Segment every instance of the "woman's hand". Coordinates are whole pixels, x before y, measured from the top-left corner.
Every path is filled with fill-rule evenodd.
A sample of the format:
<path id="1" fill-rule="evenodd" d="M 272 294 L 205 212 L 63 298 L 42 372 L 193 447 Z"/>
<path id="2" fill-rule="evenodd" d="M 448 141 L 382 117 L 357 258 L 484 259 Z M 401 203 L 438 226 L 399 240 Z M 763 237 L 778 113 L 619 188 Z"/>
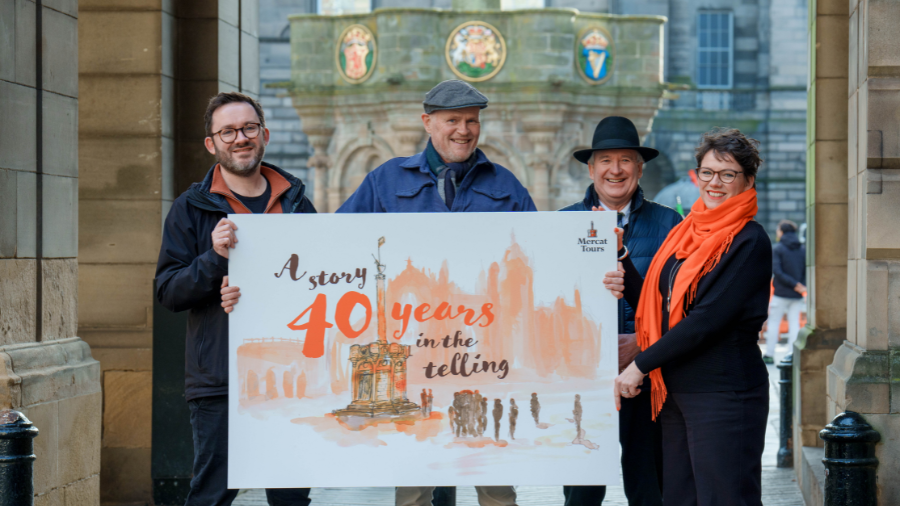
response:
<path id="1" fill-rule="evenodd" d="M 633 361 L 615 380 L 614 385 L 614 392 L 616 407 L 619 411 L 621 407 L 621 397 L 632 398 L 636 396 L 640 393 L 640 387 L 646 375 L 640 371 Z"/>
<path id="2" fill-rule="evenodd" d="M 221 306 L 225 309 L 226 314 L 232 312 L 240 297 L 240 291 L 239 287 L 233 286 L 229 286 L 229 280 L 228 276 L 224 276 L 220 291 L 222 298 Z"/>
<path id="3" fill-rule="evenodd" d="M 603 280 L 604 287 L 608 289 L 616 299 L 621 299 L 624 295 L 624 280 L 625 272 L 621 262 L 619 262 L 617 266 L 619 270 L 607 272 Z"/>

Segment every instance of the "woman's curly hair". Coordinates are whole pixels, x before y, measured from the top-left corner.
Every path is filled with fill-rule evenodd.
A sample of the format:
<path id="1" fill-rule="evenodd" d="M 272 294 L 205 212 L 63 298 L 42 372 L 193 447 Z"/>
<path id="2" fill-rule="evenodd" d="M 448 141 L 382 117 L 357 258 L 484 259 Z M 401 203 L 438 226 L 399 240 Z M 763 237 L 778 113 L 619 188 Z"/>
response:
<path id="1" fill-rule="evenodd" d="M 723 161 L 731 158 L 742 167 L 745 177 L 756 177 L 759 167 L 763 162 L 758 149 L 760 141 L 748 137 L 736 129 L 716 127 L 712 130 L 703 134 L 695 152 L 697 167 L 701 166 L 703 158 L 712 150 L 717 160 Z"/>

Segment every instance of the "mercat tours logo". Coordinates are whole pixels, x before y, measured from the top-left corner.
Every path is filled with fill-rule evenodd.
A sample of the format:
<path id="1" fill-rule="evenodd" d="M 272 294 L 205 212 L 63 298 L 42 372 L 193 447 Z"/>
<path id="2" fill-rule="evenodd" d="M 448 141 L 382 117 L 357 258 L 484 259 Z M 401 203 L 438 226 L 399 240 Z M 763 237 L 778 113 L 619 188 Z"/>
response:
<path id="1" fill-rule="evenodd" d="M 591 225 L 587 232 L 587 237 L 579 238 L 577 243 L 581 248 L 582 252 L 604 252 L 604 247 L 607 243 L 607 239 L 598 239 L 597 231 L 594 227 L 592 220 Z"/>

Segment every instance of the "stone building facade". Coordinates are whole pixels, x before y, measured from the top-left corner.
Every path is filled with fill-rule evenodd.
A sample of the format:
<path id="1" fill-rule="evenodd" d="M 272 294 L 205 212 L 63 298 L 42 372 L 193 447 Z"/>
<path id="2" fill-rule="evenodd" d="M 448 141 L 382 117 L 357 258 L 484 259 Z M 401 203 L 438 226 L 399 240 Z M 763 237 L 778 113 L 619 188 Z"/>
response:
<path id="1" fill-rule="evenodd" d="M 664 81 L 677 85 L 649 126 L 646 142 L 661 151 L 663 155 L 646 166 L 642 184 L 651 198 L 669 184 L 684 178 L 696 164 L 692 152 L 701 134 L 715 126 L 738 128 L 760 141 L 765 164 L 759 174 L 760 220 L 771 233 L 780 219 L 790 219 L 798 223 L 805 222 L 806 104 L 807 51 L 805 33 L 807 9 L 804 0 L 787 0 L 783 2 L 720 0 L 713 2 L 662 0 L 640 0 L 628 2 L 617 0 L 501 0 L 503 9 L 574 8 L 582 12 L 664 16 Z M 287 31 L 286 14 L 310 13 L 331 14 L 369 11 L 373 9 L 415 7 L 452 9 L 452 0 L 372 0 L 368 2 L 309 2 L 297 4 L 283 0 L 261 0 L 261 18 L 275 20 L 269 33 L 281 35 L 281 39 L 261 42 L 261 63 L 266 84 L 288 80 Z M 279 118 L 271 128 L 286 128 L 277 141 L 292 139 L 293 146 L 273 146 L 269 150 L 275 164 L 281 161 L 302 176 L 310 151 L 299 123 L 290 120 L 287 100 L 275 89 L 263 90 L 266 108 Z M 710 14 L 727 23 L 724 43 L 714 51 L 729 59 L 721 65 L 727 83 L 709 82 L 708 76 L 700 76 L 700 53 L 708 52 L 708 36 L 701 45 L 701 32 L 711 32 L 707 23 Z M 575 188 L 588 183 L 583 165 L 571 159 L 563 170 L 572 181 L 550 188 L 552 203 L 568 203 L 578 197 Z M 304 180 L 314 188 L 315 179 L 311 173 Z"/>
<path id="2" fill-rule="evenodd" d="M 253 0 L 204 2 L 169 0 L 0 0 L 0 331 L 0 408 L 20 409 L 41 432 L 35 440 L 35 504 L 178 504 L 155 495 L 156 489 L 188 481 L 190 469 L 173 474 L 155 464 L 175 461 L 163 434 L 153 434 L 154 376 L 153 347 L 179 347 L 154 338 L 153 281 L 163 221 L 174 197 L 203 176 L 213 162 L 203 147 L 203 114 L 207 100 L 221 90 L 240 90 L 255 96 L 259 90 L 258 43 L 258 4 Z M 170 392 L 180 410 L 156 413 L 187 425 L 182 363 Z M 186 451 L 181 461 L 191 462 L 189 426 Z"/>
<path id="3" fill-rule="evenodd" d="M 899 57 L 900 45 L 894 29 L 900 19 L 900 5 L 887 0 L 855 0 L 848 2 L 822 1 L 810 4 L 809 22 L 811 69 L 809 84 L 808 189 L 807 215 L 810 226 L 808 244 L 809 320 L 794 346 L 794 461 L 799 483 L 808 504 L 823 504 L 824 450 L 816 433 L 839 413 L 850 410 L 861 414 L 881 435 L 876 445 L 878 506 L 900 504 L 900 483 L 893 479 L 900 467 L 900 382 L 900 237 L 895 220 L 900 212 L 900 119 Z"/>
<path id="4" fill-rule="evenodd" d="M 332 16 L 295 16 L 291 17 L 292 71 L 289 91 L 314 151 L 307 164 L 316 169 L 311 178 L 315 205 L 320 211 L 333 212 L 352 194 L 368 172 L 390 158 L 411 155 L 424 149 L 427 139 L 421 120 L 423 94 L 439 82 L 456 77 L 446 61 L 445 44 L 452 28 L 477 19 L 498 28 L 506 41 L 505 66 L 493 77 L 476 85 L 492 102 L 482 114 L 480 147 L 490 159 L 510 169 L 528 189 L 540 210 L 554 210 L 581 198 L 589 181 L 585 165 L 571 169 L 572 152 L 589 146 L 595 125 L 606 115 L 627 114 L 643 135 L 647 133 L 665 92 L 662 80 L 662 18 L 657 16 L 616 16 L 579 13 L 571 9 L 495 10 L 482 11 L 384 8 L 368 14 Z M 368 25 L 377 38 L 377 54 L 370 79 L 356 85 L 340 77 L 336 62 L 336 39 L 352 24 Z M 578 35 L 596 25 L 609 33 L 615 70 L 604 85 L 594 85 L 579 76 L 575 63 Z"/>
<path id="5" fill-rule="evenodd" d="M 37 457 L 34 466 L 34 488 L 37 504 L 98 504 L 101 478 L 101 367 L 79 335 L 77 294 L 80 271 L 77 259 L 79 231 L 78 108 L 85 95 L 78 81 L 79 12 L 75 1 L 53 1 L 1 0 L 0 5 L 0 409 L 15 409 L 24 413 L 40 431 L 33 443 Z"/>

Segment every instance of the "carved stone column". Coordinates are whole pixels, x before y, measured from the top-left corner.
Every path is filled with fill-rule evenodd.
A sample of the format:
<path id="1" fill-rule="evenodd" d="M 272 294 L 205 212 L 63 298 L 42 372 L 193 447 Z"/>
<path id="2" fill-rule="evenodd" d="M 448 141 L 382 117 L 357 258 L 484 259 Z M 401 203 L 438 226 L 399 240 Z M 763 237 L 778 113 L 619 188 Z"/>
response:
<path id="1" fill-rule="evenodd" d="M 530 143 L 533 147 L 533 151 L 527 158 L 528 163 L 532 170 L 533 178 L 531 193 L 533 199 L 538 210 L 543 211 L 552 210 L 550 194 L 550 172 L 553 165 L 552 148 L 558 132 L 561 127 L 561 123 L 541 121 L 537 122 L 524 122 L 523 127 Z"/>
<path id="2" fill-rule="evenodd" d="M 297 107 L 298 114 L 301 116 L 303 132 L 307 135 L 314 154 L 307 160 L 307 168 L 314 170 L 313 203 L 319 213 L 333 211 L 327 206 L 326 191 L 328 184 L 328 170 L 331 165 L 331 160 L 327 153 L 334 130 L 332 115 L 330 109 L 310 109 Z"/>

